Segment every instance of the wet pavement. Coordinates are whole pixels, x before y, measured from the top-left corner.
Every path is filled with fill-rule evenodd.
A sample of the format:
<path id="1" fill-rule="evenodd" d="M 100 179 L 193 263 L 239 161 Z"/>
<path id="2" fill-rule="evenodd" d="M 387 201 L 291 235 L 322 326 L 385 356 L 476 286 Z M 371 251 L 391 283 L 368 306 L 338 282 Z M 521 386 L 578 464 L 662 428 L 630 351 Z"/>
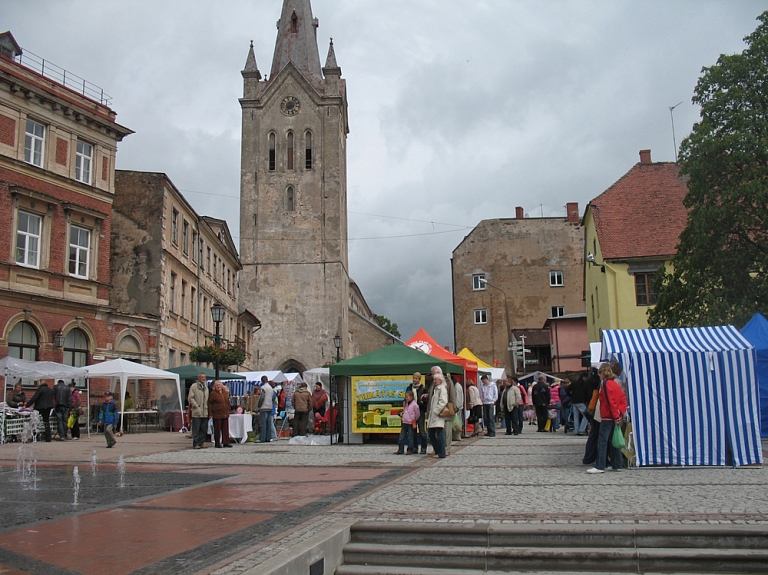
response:
<path id="1" fill-rule="evenodd" d="M 18 444 L 0 445 L 0 575 L 195 574 L 238 575 L 303 541 L 337 521 L 365 520 L 452 522 L 571 523 L 671 523 L 768 524 L 768 469 L 697 469 L 633 470 L 590 477 L 580 462 L 584 438 L 554 434 L 525 433 L 518 437 L 477 438 L 454 445 L 444 461 L 427 456 L 396 456 L 392 445 L 291 446 L 285 439 L 271 444 L 247 444 L 228 449 L 190 450 L 190 440 L 176 433 L 151 433 L 121 437 L 115 449 L 106 449 L 103 436 L 33 446 L 37 464 L 37 490 L 32 490 L 17 468 Z M 78 465 L 81 480 L 78 506 L 73 505 L 73 465 Z M 124 486 L 120 488 L 119 455 L 125 456 Z M 89 462 L 96 449 L 99 468 L 93 476 Z"/>

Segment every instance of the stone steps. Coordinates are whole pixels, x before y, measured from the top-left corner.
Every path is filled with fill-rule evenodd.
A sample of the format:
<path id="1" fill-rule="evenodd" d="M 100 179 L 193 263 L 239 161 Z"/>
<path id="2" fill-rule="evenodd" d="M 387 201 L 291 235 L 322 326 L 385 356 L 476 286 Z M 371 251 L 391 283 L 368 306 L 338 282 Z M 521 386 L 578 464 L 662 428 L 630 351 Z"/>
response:
<path id="1" fill-rule="evenodd" d="M 717 526 L 679 526 L 571 525 L 565 526 L 519 525 L 435 524 L 370 522 L 352 525 L 350 542 L 343 548 L 344 563 L 336 571 L 337 575 L 402 575 L 414 573 L 437 575 L 532 572 L 539 573 L 727 573 L 768 573 L 768 528 L 728 528 Z"/>

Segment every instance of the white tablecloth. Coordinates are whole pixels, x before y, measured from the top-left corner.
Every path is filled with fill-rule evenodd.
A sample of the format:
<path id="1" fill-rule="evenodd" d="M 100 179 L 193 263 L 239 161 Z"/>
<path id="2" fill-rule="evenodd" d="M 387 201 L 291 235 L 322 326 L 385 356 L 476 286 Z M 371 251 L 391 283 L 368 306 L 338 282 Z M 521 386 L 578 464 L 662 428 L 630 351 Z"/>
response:
<path id="1" fill-rule="evenodd" d="M 235 438 L 241 443 L 244 443 L 248 437 L 248 432 L 253 431 L 251 414 L 232 414 L 229 418 L 229 433 L 230 437 Z"/>

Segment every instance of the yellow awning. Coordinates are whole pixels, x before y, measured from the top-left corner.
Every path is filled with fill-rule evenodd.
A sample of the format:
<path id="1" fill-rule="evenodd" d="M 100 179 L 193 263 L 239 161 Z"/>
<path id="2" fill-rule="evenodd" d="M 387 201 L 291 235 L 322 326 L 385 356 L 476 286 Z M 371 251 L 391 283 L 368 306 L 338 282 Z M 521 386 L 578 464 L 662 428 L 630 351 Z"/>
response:
<path id="1" fill-rule="evenodd" d="M 466 359 L 477 362 L 479 368 L 489 368 L 493 367 L 480 359 L 467 348 L 466 347 L 456 354 Z"/>

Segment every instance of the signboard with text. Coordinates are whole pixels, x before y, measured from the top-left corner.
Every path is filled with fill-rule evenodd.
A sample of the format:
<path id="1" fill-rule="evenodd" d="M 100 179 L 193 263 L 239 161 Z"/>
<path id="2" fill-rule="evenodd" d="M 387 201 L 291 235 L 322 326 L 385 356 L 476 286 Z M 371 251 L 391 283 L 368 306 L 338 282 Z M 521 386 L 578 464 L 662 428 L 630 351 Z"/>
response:
<path id="1" fill-rule="evenodd" d="M 408 375 L 401 376 L 360 376 L 352 378 L 352 433 L 399 433 L 401 429 L 403 405 L 406 389 L 412 382 L 412 376 Z"/>

